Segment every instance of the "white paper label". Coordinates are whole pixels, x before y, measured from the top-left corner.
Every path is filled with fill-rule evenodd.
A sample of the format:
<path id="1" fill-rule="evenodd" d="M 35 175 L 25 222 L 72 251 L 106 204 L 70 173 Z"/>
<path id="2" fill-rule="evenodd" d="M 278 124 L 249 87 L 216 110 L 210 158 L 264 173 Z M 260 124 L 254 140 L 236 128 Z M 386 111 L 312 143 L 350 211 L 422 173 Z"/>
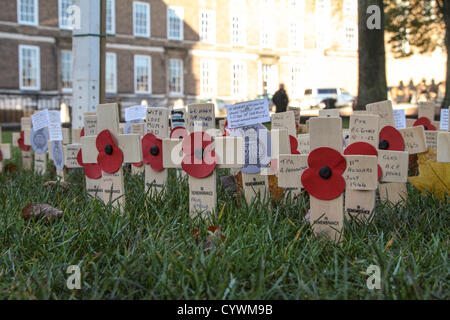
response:
<path id="1" fill-rule="evenodd" d="M 60 115 L 60 111 L 56 111 L 54 110 L 48 112 L 49 118 L 49 127 L 48 125 L 49 133 L 49 137 L 50 141 L 62 141 L 63 139 L 63 135 L 61 125 Z"/>
<path id="2" fill-rule="evenodd" d="M 239 103 L 234 105 L 226 106 L 227 112 L 228 127 L 232 129 L 261 123 L 270 122 L 270 116 L 268 102 L 266 99 L 260 99 L 251 101 Z"/>
<path id="3" fill-rule="evenodd" d="M 129 107 L 125 109 L 125 121 L 128 122 L 133 120 L 144 119 L 146 116 L 146 111 L 147 107 L 144 105 L 139 105 L 135 106 Z"/>
<path id="4" fill-rule="evenodd" d="M 404 109 L 401 109 L 397 110 L 393 110 L 394 115 L 395 125 L 396 129 L 402 129 L 406 128 L 406 120 L 405 111 Z"/>
<path id="5" fill-rule="evenodd" d="M 49 114 L 48 109 L 46 109 L 36 113 L 31 116 L 33 129 L 34 130 L 36 131 L 46 127 L 49 125 Z"/>
<path id="6" fill-rule="evenodd" d="M 448 123 L 449 119 L 449 109 L 445 108 L 447 109 L 441 109 L 440 122 L 440 130 L 443 130 L 448 131 L 449 129 Z"/>

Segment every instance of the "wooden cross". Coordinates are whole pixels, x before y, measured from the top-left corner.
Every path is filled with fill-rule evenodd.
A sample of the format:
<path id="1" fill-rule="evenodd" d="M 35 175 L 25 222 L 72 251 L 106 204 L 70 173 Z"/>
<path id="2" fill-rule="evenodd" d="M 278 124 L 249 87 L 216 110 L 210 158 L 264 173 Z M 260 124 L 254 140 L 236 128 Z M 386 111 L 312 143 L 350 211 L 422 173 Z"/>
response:
<path id="1" fill-rule="evenodd" d="M 345 197 L 345 210 L 347 217 L 351 216 L 358 219 L 367 220 L 373 211 L 375 206 L 376 190 L 378 186 L 377 179 L 377 157 L 351 155 L 346 155 L 348 168 L 344 175 L 347 183 Z M 350 116 L 348 134 L 348 138 L 346 146 L 351 146 L 355 143 L 362 142 L 369 144 L 376 150 L 379 144 L 379 115 L 363 114 L 354 114 Z M 359 171 L 360 174 L 352 174 L 351 171 Z M 355 158 L 358 162 L 354 162 Z M 365 166 L 365 169 L 360 168 Z"/>
<path id="2" fill-rule="evenodd" d="M 147 112 L 146 121 L 144 131 L 146 135 L 150 133 L 154 135 L 159 139 L 167 139 L 169 135 L 169 123 L 168 118 L 169 112 L 168 108 L 160 107 L 148 107 Z M 150 164 L 144 164 L 145 170 L 145 181 L 146 191 L 151 187 L 158 192 L 161 192 L 167 184 L 168 174 L 168 170 L 164 169 L 161 171 L 156 171 L 151 168 Z M 146 152 L 152 152 L 152 150 L 142 150 L 143 154 Z M 163 152 L 163 150 L 158 150 L 158 152 Z"/>
<path id="3" fill-rule="evenodd" d="M 112 104 L 102 104 L 98 105 L 97 110 L 96 135 L 85 135 L 81 140 L 83 163 L 97 163 L 102 167 L 102 188 L 101 197 L 105 203 L 111 202 L 115 205 L 123 206 L 125 202 L 124 195 L 124 183 L 122 163 L 136 163 L 142 161 L 142 153 L 140 136 L 135 134 L 119 134 L 119 118 L 118 105 L 114 103 Z M 105 134 L 105 136 L 113 138 L 111 142 L 109 138 L 103 140 L 101 134 Z M 98 155 L 104 159 L 104 162 L 98 163 Z M 116 166 L 111 166 L 113 160 Z M 106 172 L 105 169 L 111 172 Z"/>
<path id="4" fill-rule="evenodd" d="M 189 210 L 191 217 L 196 217 L 198 214 L 205 218 L 209 217 L 216 212 L 217 193 L 216 192 L 216 169 L 211 174 L 203 178 L 199 178 L 189 175 L 188 181 L 189 185 Z M 215 136 L 213 139 L 212 148 L 215 152 L 216 158 L 216 165 L 215 169 L 226 168 L 242 168 L 244 161 L 243 157 L 244 151 L 243 138 Z M 182 141 L 178 139 L 163 139 L 163 164 L 164 168 L 181 168 L 182 159 L 186 156 L 182 150 Z M 200 114 L 209 114 L 202 120 L 206 124 L 211 121 L 211 114 L 207 110 L 212 106 L 207 104 L 199 105 L 198 104 L 188 106 L 188 113 L 196 115 L 196 118 Z M 198 128 L 190 122 L 193 129 Z M 202 130 L 208 125 L 201 126 Z M 190 139 L 190 135 L 183 139 Z M 201 110 L 205 110 L 205 112 L 198 112 Z M 193 106 L 196 110 L 191 110 Z M 212 132 L 217 132 L 213 129 Z"/>
<path id="5" fill-rule="evenodd" d="M 143 123 L 131 123 L 130 126 L 130 133 L 139 135 L 142 138 L 145 134 L 145 124 Z M 145 168 L 143 164 L 139 163 L 140 164 L 132 164 L 131 169 L 131 174 L 135 175 L 139 175 L 145 172 Z"/>
<path id="6" fill-rule="evenodd" d="M 30 170 L 32 169 L 33 157 L 32 150 L 30 144 L 31 144 L 30 139 L 32 122 L 30 117 L 22 117 L 21 120 L 21 132 L 20 134 L 21 136 L 23 131 L 23 146 L 27 147 L 30 149 L 28 150 L 22 150 L 21 154 L 22 156 L 22 165 L 25 170 Z M 19 138 L 17 141 L 21 138 L 19 136 Z"/>
<path id="7" fill-rule="evenodd" d="M 409 162 L 408 152 L 402 151 L 393 151 L 380 149 L 380 141 L 378 153 L 378 164 L 381 168 L 382 172 L 381 182 L 379 185 L 380 199 L 387 200 L 393 203 L 397 203 L 406 199 L 407 195 L 406 185 L 408 173 L 408 160 Z M 387 100 L 366 105 L 366 110 L 371 114 L 375 114 L 379 116 L 379 131 L 388 126 L 395 127 L 395 123 L 394 114 L 391 101 Z M 399 130 L 403 137 L 405 144 L 405 150 L 414 151 L 424 150 L 420 152 L 426 151 L 426 144 L 423 132 L 423 127 L 413 127 Z M 415 141 L 409 139 L 411 135 L 415 137 L 422 131 L 422 139 Z"/>
<path id="8" fill-rule="evenodd" d="M 10 144 L 3 144 L 2 141 L 2 129 L 0 125 L 0 174 L 3 170 L 3 160 L 10 159 L 11 157 L 11 148 Z"/>
<path id="9" fill-rule="evenodd" d="M 343 194 L 340 195 L 330 200 L 322 200 L 310 195 L 310 222 L 313 226 L 313 231 L 317 234 L 325 234 L 331 239 L 336 241 L 340 240 L 343 227 L 344 218 L 343 203 Z M 342 154 L 342 121 L 340 117 L 319 117 L 317 118 L 311 118 L 309 122 L 310 144 L 311 155 L 316 149 L 324 147 L 330 148 Z M 325 174 L 330 177 L 328 168 L 323 174 L 325 179 Z M 302 181 L 306 172 L 305 170 L 302 175 Z M 318 177 L 323 172 L 315 173 Z M 319 182 L 321 180 L 317 178 Z"/>
<path id="10" fill-rule="evenodd" d="M 437 162 L 439 162 L 450 163 L 450 132 L 440 132 L 438 133 L 437 144 Z"/>

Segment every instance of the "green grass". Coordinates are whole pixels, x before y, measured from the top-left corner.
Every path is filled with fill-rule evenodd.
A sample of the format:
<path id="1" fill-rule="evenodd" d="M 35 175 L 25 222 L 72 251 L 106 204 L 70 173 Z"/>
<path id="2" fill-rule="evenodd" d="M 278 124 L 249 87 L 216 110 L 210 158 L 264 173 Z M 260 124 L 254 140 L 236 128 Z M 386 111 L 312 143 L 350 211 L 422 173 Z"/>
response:
<path id="1" fill-rule="evenodd" d="M 171 171 L 167 195 L 147 195 L 144 191 L 143 178 L 126 174 L 127 205 L 121 214 L 109 206 L 88 198 L 83 191 L 83 178 L 78 169 L 69 173 L 70 189 L 64 189 L 60 186 L 44 187 L 43 182 L 54 179 L 53 173 L 41 178 L 25 171 L 0 175 L 0 299 L 266 299 L 449 299 L 449 203 L 429 196 L 422 197 L 412 186 L 408 186 L 409 198 L 404 207 L 394 207 L 378 201 L 375 219 L 368 226 L 352 220 L 345 225 L 345 239 L 341 246 L 322 239 L 315 238 L 308 223 L 303 221 L 302 212 L 308 207 L 308 197 L 304 196 L 294 202 L 288 198 L 278 205 L 267 202 L 247 206 L 242 199 L 235 199 L 218 186 L 218 210 L 224 209 L 221 218 L 215 217 L 213 221 L 193 220 L 188 216 L 188 186 L 186 180 L 177 180 Z M 29 203 L 47 203 L 63 210 L 64 214 L 61 220 L 47 225 L 44 221 L 26 222 L 20 217 L 21 209 Z M 366 269 L 371 264 L 380 266 L 382 274 L 382 290 L 369 290 L 366 286 Z M 82 289 L 72 291 L 66 288 L 67 266 L 76 264 L 81 267 Z M 206 244 L 208 236 L 207 229 L 211 224 L 220 224 L 226 241 L 218 241 L 212 246 Z M 13 163 L 19 164 L 19 150 L 15 149 Z M 201 230 L 197 240 L 193 234 L 196 229 Z M 395 235 L 391 246 L 387 245 Z"/>

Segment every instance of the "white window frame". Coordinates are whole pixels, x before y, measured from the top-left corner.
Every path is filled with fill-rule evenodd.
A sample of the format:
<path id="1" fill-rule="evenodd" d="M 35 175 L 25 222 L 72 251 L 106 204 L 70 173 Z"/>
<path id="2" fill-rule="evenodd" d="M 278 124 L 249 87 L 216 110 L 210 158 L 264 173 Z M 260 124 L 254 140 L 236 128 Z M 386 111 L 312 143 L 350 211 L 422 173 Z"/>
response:
<path id="1" fill-rule="evenodd" d="M 236 99 L 246 99 L 247 95 L 247 65 L 245 61 L 236 60 L 231 62 L 230 78 L 231 82 L 230 89 L 231 87 L 231 96 Z M 243 76 L 238 79 L 239 84 L 235 85 L 235 66 L 239 66 L 241 69 L 241 74 Z M 237 91 L 237 93 L 235 89 L 239 89 Z"/>
<path id="2" fill-rule="evenodd" d="M 172 40 L 183 40 L 184 38 L 184 8 L 179 6 L 171 6 L 167 7 L 167 39 Z M 179 35 L 178 37 L 171 35 L 170 20 L 170 12 L 173 12 L 178 19 L 180 20 Z"/>
<path id="3" fill-rule="evenodd" d="M 105 87 L 106 93 L 117 93 L 117 54 L 112 52 L 108 52 L 106 53 L 105 70 Z M 113 89 L 108 89 L 107 83 L 108 79 L 108 71 L 107 66 L 108 66 L 107 62 L 108 56 L 111 57 L 113 57 L 113 69 L 112 71 L 114 75 L 113 80 Z"/>
<path id="4" fill-rule="evenodd" d="M 304 90 L 303 88 L 302 69 L 302 65 L 298 63 L 294 63 L 296 64 L 291 64 L 289 67 L 289 72 L 290 82 L 289 84 L 290 88 L 290 92 L 293 98 L 301 98 L 303 95 Z M 297 69 L 299 73 L 296 78 L 295 74 L 294 69 Z"/>
<path id="5" fill-rule="evenodd" d="M 136 94 L 151 94 L 152 92 L 152 60 L 151 56 L 145 55 L 135 55 L 134 58 L 134 90 Z M 137 90 L 138 81 L 137 80 L 137 69 L 136 71 L 137 66 L 136 61 L 141 58 L 145 58 L 148 62 L 148 90 Z"/>
<path id="6" fill-rule="evenodd" d="M 73 84 L 73 78 L 72 73 L 73 75 L 73 60 L 72 51 L 68 50 L 61 50 L 61 80 L 60 78 L 61 84 L 61 91 L 64 92 L 72 92 Z M 71 77 L 70 81 L 72 82 L 72 87 L 68 88 L 64 88 L 62 87 L 63 77 L 62 79 L 63 73 L 63 58 L 62 60 L 63 53 L 70 53 L 71 57 L 71 69 L 69 72 Z"/>
<path id="7" fill-rule="evenodd" d="M 58 0 L 58 10 L 59 24 L 59 28 L 61 29 L 68 30 L 72 30 L 73 28 L 73 26 L 71 25 L 65 25 L 63 24 L 64 18 L 62 15 L 62 2 L 65 1 L 70 1 L 72 6 L 73 4 L 73 0 Z"/>
<path id="8" fill-rule="evenodd" d="M 37 26 L 39 21 L 39 4 L 38 0 L 31 0 L 34 1 L 34 12 L 33 17 L 34 15 L 34 20 L 33 22 L 25 21 L 21 20 L 21 11 L 20 13 L 21 6 L 21 2 L 24 0 L 17 0 L 17 19 L 18 23 L 22 25 Z"/>
<path id="9" fill-rule="evenodd" d="M 198 31 L 200 41 L 206 43 L 215 43 L 216 41 L 216 14 L 214 10 L 211 10 L 201 9 L 199 13 L 199 33 Z M 209 14 L 210 26 L 208 25 L 211 29 L 206 31 L 206 35 L 203 31 L 202 26 L 202 16 L 205 14 Z"/>
<path id="10" fill-rule="evenodd" d="M 291 22 L 290 21 L 288 33 L 289 31 L 288 38 L 289 48 L 293 49 L 302 50 L 304 47 L 304 32 L 303 25 L 302 21 L 296 20 Z"/>
<path id="11" fill-rule="evenodd" d="M 344 25 L 344 33 L 345 47 L 352 50 L 356 50 L 358 45 L 357 33 L 358 31 L 357 30 L 358 26 L 353 24 L 347 23 L 345 24 Z M 350 39 L 352 37 L 348 37 L 348 36 L 350 33 L 347 31 L 351 29 L 353 29 L 353 34 L 352 32 L 353 38 L 353 39 L 351 42 Z"/>
<path id="12" fill-rule="evenodd" d="M 108 3 L 110 4 L 111 8 L 111 23 L 109 31 L 108 28 L 108 23 L 106 23 L 106 29 L 107 27 L 106 33 L 109 34 L 115 34 L 115 15 L 116 17 L 115 10 L 115 0 L 107 0 L 107 9 L 108 7 Z M 108 17 L 108 11 L 107 13 L 107 19 Z"/>
<path id="13" fill-rule="evenodd" d="M 267 18 L 263 17 L 261 18 L 260 27 L 261 25 L 260 32 L 260 44 L 261 48 L 266 48 L 273 49 L 275 45 L 275 34 L 276 36 L 275 24 L 272 18 L 271 17 Z M 264 34 L 267 33 L 268 37 L 268 43 L 265 43 L 264 38 Z"/>
<path id="14" fill-rule="evenodd" d="M 169 95 L 174 96 L 182 96 L 184 91 L 184 72 L 183 61 L 182 59 L 174 58 L 170 58 L 168 68 L 169 66 L 169 75 L 168 79 L 169 79 L 168 87 L 169 91 Z M 180 81 L 180 90 L 178 91 L 172 91 L 170 87 L 170 82 L 172 78 L 171 69 L 172 71 L 171 65 L 171 61 L 176 61 L 178 62 L 180 67 L 179 71 Z"/>
<path id="15" fill-rule="evenodd" d="M 217 96 L 217 67 L 216 60 L 212 59 L 200 59 L 200 96 L 206 98 L 213 98 Z M 205 65 L 208 65 L 208 73 L 210 78 L 205 80 L 204 76 L 204 70 L 203 70 Z M 205 88 L 205 82 L 208 82 L 209 86 Z"/>
<path id="16" fill-rule="evenodd" d="M 36 46 L 24 45 L 19 45 L 19 86 L 20 90 L 30 90 L 39 91 L 40 89 L 40 47 Z M 34 87 L 23 86 L 23 55 L 22 51 L 25 49 L 32 50 L 36 50 L 37 54 L 36 55 L 37 59 L 36 64 L 37 62 L 36 73 L 36 86 Z"/>
<path id="17" fill-rule="evenodd" d="M 239 46 L 245 46 L 246 42 L 246 25 L 245 16 L 243 13 L 237 12 L 232 12 L 230 15 L 230 41 L 232 45 Z M 234 27 L 233 18 L 234 18 L 237 17 L 238 19 L 238 28 L 237 26 L 238 37 L 237 42 L 234 33 Z"/>
<path id="18" fill-rule="evenodd" d="M 150 37 L 151 31 L 151 8 L 149 3 L 137 1 L 133 1 L 133 35 L 136 37 Z M 148 20 L 147 23 L 146 28 L 146 32 L 144 33 L 137 33 L 136 30 L 136 15 L 137 9 L 136 9 L 138 5 L 142 5 L 142 6 L 146 7 L 146 12 Z"/>

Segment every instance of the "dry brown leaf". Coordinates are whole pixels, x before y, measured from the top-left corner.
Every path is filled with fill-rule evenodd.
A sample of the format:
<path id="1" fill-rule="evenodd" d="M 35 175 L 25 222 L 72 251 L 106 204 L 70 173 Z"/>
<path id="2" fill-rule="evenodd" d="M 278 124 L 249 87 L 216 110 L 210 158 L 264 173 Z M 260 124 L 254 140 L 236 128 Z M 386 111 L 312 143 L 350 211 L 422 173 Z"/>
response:
<path id="1" fill-rule="evenodd" d="M 19 171 L 19 169 L 16 165 L 12 163 L 9 163 L 5 165 L 3 169 L 5 173 L 14 173 Z"/>
<path id="2" fill-rule="evenodd" d="M 48 187 L 53 187 L 59 184 L 61 187 L 65 189 L 69 187 L 69 183 L 62 181 L 48 181 L 44 183 L 43 186 Z"/>
<path id="3" fill-rule="evenodd" d="M 28 205 L 22 209 L 22 218 L 27 221 L 27 220 L 31 219 L 38 220 L 43 218 L 47 220 L 48 221 L 52 221 L 62 217 L 62 211 L 47 204 L 30 204 Z"/>

